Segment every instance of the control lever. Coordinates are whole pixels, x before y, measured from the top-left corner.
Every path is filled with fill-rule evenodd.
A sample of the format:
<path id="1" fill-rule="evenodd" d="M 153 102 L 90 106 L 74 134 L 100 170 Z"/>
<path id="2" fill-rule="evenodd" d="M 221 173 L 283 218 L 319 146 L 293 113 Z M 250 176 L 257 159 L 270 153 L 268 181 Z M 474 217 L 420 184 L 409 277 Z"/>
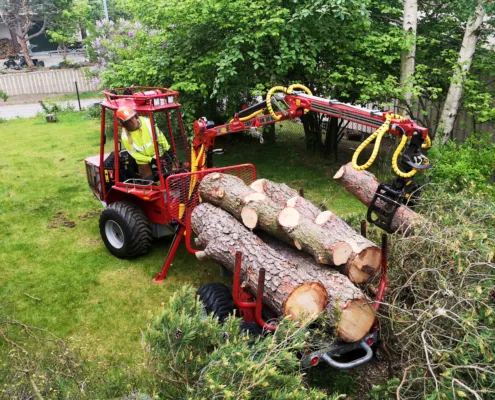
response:
<path id="1" fill-rule="evenodd" d="M 275 97 L 272 97 L 272 101 L 271 99 L 272 105 L 273 103 L 284 116 L 287 116 L 287 112 L 286 111 L 280 104 L 277 100 L 279 100 Z"/>

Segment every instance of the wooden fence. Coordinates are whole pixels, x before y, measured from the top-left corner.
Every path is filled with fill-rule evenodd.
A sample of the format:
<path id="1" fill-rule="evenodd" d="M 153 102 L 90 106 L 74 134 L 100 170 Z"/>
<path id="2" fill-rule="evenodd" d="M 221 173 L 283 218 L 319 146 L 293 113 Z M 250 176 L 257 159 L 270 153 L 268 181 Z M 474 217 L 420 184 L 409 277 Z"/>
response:
<path id="1" fill-rule="evenodd" d="M 27 72 L 9 73 L 4 75 L 0 75 L 0 89 L 10 96 L 37 94 L 64 93 L 71 93 L 75 92 L 75 82 L 77 81 L 78 87 L 80 92 L 93 91 L 98 90 L 97 85 L 91 79 L 87 79 L 81 69 L 61 69 L 59 70 L 51 70 L 31 72 Z"/>

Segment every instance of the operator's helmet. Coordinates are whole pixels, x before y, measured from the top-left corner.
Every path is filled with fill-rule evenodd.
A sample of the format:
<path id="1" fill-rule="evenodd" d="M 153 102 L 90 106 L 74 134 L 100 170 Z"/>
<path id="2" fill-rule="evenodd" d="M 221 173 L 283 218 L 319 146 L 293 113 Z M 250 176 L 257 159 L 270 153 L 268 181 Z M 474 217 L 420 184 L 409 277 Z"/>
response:
<path id="1" fill-rule="evenodd" d="M 129 120 L 135 116 L 136 116 L 136 113 L 131 107 L 127 106 L 123 106 L 117 109 L 117 117 L 120 123 L 124 123 Z"/>

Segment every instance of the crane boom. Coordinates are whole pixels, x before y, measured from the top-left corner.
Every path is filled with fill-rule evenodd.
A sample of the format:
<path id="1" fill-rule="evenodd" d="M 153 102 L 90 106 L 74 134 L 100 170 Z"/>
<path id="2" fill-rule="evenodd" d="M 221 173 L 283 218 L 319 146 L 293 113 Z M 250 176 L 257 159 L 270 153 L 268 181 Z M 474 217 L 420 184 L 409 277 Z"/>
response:
<path id="1" fill-rule="evenodd" d="M 388 111 L 370 110 L 362 107 L 312 95 L 309 89 L 297 84 L 286 88 L 279 86 L 273 88 L 269 91 L 265 100 L 236 113 L 230 122 L 217 126 L 204 118 L 195 121 L 193 127 L 195 135 L 193 141 L 193 153 L 196 164 L 193 168 L 199 170 L 213 166 L 212 160 L 214 143 L 217 137 L 248 130 L 254 130 L 286 120 L 291 120 L 302 117 L 306 112 L 313 112 L 374 128 L 376 131 L 359 146 L 353 157 L 353 167 L 357 170 L 367 170 L 376 159 L 383 135 L 389 133 L 402 138 L 392 158 L 392 168 L 397 177 L 391 185 L 381 184 L 368 210 L 368 220 L 387 231 L 391 230 L 391 222 L 398 207 L 411 201 L 413 194 L 417 192 L 418 186 L 411 180 L 418 171 L 429 169 L 432 165 L 424 152 L 431 144 L 427 129 L 420 126 L 414 121 Z M 359 165 L 358 158 L 364 148 L 375 140 L 375 145 L 371 156 L 366 163 Z M 386 209 L 381 214 L 377 203 L 384 204 Z M 372 213 L 377 214 L 379 218 L 373 219 Z"/>

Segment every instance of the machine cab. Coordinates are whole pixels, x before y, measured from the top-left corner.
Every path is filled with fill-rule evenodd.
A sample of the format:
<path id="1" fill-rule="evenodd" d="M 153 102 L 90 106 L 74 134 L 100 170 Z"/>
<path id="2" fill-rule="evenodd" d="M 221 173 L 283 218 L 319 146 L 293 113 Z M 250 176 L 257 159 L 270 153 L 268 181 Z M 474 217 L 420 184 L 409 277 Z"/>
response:
<path id="1" fill-rule="evenodd" d="M 102 91 L 106 98 L 101 104 L 100 154 L 85 159 L 88 182 L 95 196 L 106 205 L 119 201 L 131 201 L 145 208 L 151 221 L 160 224 L 170 223 L 165 206 L 165 181 L 169 175 L 190 171 L 190 152 L 178 101 L 178 92 L 166 88 L 150 87 L 131 87 Z M 154 151 L 147 150 L 147 155 L 154 154 L 154 160 L 151 164 L 152 175 L 145 177 L 140 175 L 136 161 L 126 148 L 122 142 L 122 132 L 117 115 L 117 110 L 124 105 L 132 108 L 142 120 L 146 121 L 147 129 L 151 129 Z M 159 154 L 157 139 L 159 132 L 163 134 L 170 147 L 166 153 Z"/>

